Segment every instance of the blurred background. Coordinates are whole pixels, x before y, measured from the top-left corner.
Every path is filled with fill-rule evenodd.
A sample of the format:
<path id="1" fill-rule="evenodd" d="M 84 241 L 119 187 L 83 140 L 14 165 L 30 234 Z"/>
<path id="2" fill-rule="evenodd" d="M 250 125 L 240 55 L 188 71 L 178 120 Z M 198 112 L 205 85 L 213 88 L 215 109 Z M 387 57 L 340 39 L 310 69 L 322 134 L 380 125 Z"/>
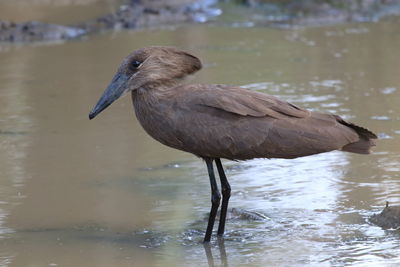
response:
<path id="1" fill-rule="evenodd" d="M 368 0 L 325 1 L 319 0 L 233 0 L 229 1 L 205 0 L 130 0 L 0 0 L 0 266 L 311 266 L 397 266 L 400 262 L 400 237 L 397 230 L 384 230 L 369 221 L 371 215 L 381 212 L 388 200 L 392 206 L 400 205 L 400 140 L 400 52 L 400 1 Z M 379 140 L 373 154 L 365 156 L 336 151 L 292 160 L 271 159 L 240 162 L 223 161 L 232 189 L 230 207 L 242 212 L 230 212 L 224 242 L 213 239 L 209 248 L 202 245 L 210 204 L 210 187 L 204 162 L 192 155 L 163 146 L 147 135 L 136 120 L 129 96 L 121 99 L 92 121 L 88 121 L 88 113 L 108 84 L 122 59 L 133 50 L 150 45 L 176 46 L 200 57 L 204 67 L 191 82 L 231 84 L 274 95 L 311 110 L 335 113 L 378 134 Z"/>

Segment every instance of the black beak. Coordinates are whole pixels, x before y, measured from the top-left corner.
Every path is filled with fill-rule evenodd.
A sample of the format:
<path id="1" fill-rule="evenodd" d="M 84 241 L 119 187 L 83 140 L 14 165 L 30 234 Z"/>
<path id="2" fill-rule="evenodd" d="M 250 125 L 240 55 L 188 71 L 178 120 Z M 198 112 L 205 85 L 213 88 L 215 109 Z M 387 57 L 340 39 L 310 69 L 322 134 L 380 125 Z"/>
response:
<path id="1" fill-rule="evenodd" d="M 102 111 L 105 109 L 127 91 L 127 80 L 128 82 L 129 78 L 130 77 L 125 74 L 117 73 L 113 78 L 111 82 L 104 92 L 94 108 L 93 108 L 89 114 L 89 119 L 93 119 L 95 117 Z"/>

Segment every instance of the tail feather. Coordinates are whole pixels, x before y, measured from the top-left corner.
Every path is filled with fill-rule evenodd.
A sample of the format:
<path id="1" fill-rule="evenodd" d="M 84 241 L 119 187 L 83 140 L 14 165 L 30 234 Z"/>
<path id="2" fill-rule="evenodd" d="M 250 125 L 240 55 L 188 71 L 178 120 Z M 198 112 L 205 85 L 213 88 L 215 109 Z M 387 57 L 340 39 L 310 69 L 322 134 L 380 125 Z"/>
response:
<path id="1" fill-rule="evenodd" d="M 356 142 L 345 145 L 341 150 L 343 151 L 361 154 L 369 154 L 371 153 L 370 148 L 376 145 L 374 139 L 377 139 L 377 135 L 367 129 L 359 126 L 352 123 L 347 122 L 338 116 L 336 118 L 338 122 L 352 129 L 359 135 L 360 139 Z"/>

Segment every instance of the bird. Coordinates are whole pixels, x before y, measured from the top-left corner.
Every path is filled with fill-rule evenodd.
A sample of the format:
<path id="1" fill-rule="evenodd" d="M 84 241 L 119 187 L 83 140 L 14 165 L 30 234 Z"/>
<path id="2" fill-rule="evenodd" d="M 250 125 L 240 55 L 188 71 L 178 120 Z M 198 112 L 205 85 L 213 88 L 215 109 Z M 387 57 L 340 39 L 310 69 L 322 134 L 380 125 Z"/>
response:
<path id="1" fill-rule="evenodd" d="M 227 209 L 231 193 L 231 187 L 225 174 L 221 159 L 240 161 L 258 158 L 277 158 L 290 159 L 337 150 L 361 154 L 369 154 L 377 138 L 376 134 L 365 128 L 347 121 L 337 115 L 310 111 L 270 95 L 236 86 L 217 84 L 189 84 L 186 78 L 203 68 L 200 59 L 190 53 L 175 47 L 151 46 L 136 50 L 124 58 L 116 73 L 96 104 L 89 114 L 89 119 L 92 119 L 123 95 L 130 93 L 137 119 L 147 133 L 156 140 L 167 146 L 193 154 L 206 162 L 211 189 L 211 208 L 203 243 L 210 242 L 218 209 L 221 204 L 217 237 L 224 236 Z M 220 192 L 215 178 L 214 163 L 218 172 L 221 188 Z"/>

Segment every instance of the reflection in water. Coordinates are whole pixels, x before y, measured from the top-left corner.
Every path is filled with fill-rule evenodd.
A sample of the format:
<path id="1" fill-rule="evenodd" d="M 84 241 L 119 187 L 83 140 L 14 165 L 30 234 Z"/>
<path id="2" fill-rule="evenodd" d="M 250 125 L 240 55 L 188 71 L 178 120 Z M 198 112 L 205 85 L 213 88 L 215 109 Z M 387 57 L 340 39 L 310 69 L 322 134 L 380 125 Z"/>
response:
<path id="1" fill-rule="evenodd" d="M 217 241 L 220 256 L 221 264 L 217 266 L 222 266 L 226 267 L 229 266 L 228 263 L 226 251 L 224 242 L 224 238 L 222 238 L 218 237 L 218 243 Z M 215 266 L 214 259 L 212 252 L 212 245 L 209 243 L 203 243 L 203 246 L 206 254 L 208 265 L 209 267 L 213 267 Z"/>
<path id="2" fill-rule="evenodd" d="M 399 149 L 400 119 L 399 54 L 395 53 L 400 45 L 397 20 L 382 23 L 282 31 L 263 28 L 235 28 L 200 26 L 161 31 L 124 32 L 94 36 L 87 40 L 52 46 L 34 46 L 0 49 L 0 215 L 0 265 L 9 266 L 136 266 L 159 266 L 206 265 L 214 260 L 214 265 L 257 266 L 382 265 L 399 264 L 400 239 L 397 232 L 384 231 L 366 222 L 368 216 L 381 210 L 387 200 L 396 205 L 400 204 Z M 236 84 L 275 95 L 314 110 L 333 112 L 378 132 L 382 139 L 371 156 L 364 156 L 335 152 L 292 160 L 255 160 L 244 162 L 224 162 L 232 188 L 231 207 L 266 215 L 264 220 L 257 221 L 235 217 L 228 218 L 223 243 L 214 238 L 209 248 L 201 246 L 210 205 L 208 181 L 204 163 L 190 155 L 164 147 L 148 137 L 135 120 L 129 99 L 123 99 L 100 117 L 96 124 L 86 120 L 89 109 L 107 84 L 120 60 L 134 49 L 155 44 L 185 47 L 204 59 L 204 69 L 193 82 Z M 356 33 L 353 29 L 366 29 Z"/>
<path id="3" fill-rule="evenodd" d="M 213 255 L 212 254 L 211 247 L 210 243 L 203 243 L 203 244 L 205 251 L 207 259 L 208 264 L 210 267 L 214 267 L 215 266 L 214 261 Z"/>

